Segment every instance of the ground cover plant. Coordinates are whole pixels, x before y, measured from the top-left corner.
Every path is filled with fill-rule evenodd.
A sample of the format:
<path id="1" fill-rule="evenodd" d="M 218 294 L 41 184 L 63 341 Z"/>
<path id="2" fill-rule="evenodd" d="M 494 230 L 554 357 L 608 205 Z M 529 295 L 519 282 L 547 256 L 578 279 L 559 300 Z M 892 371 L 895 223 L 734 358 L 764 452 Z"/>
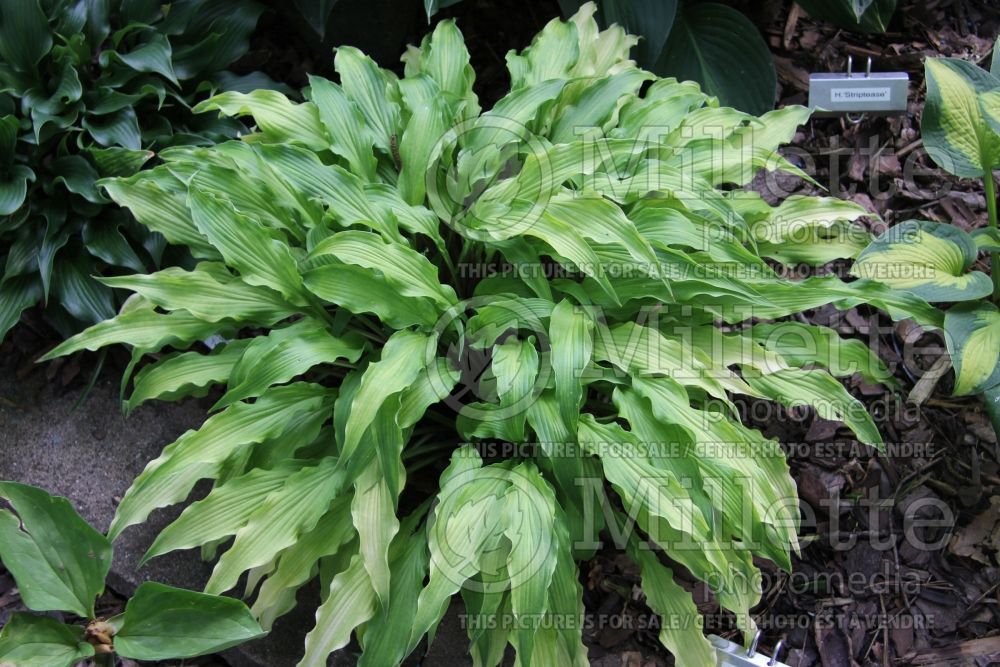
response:
<path id="1" fill-rule="evenodd" d="M 121 615 L 107 619 L 96 618 L 94 600 L 104 589 L 113 554 L 111 542 L 80 517 L 65 498 L 53 498 L 41 489 L 13 482 L 0 482 L 0 497 L 11 509 L 0 509 L 0 561 L 13 574 L 25 605 L 34 612 L 65 612 L 84 620 L 85 625 L 60 622 L 51 616 L 15 613 L 0 631 L 0 665 L 20 667 L 73 667 L 92 657 L 98 666 L 115 665 L 115 655 L 141 660 L 183 659 L 216 652 L 262 635 L 262 630 L 243 602 L 224 597 L 212 596 L 149 582 L 141 584 Z"/>
<path id="2" fill-rule="evenodd" d="M 247 81 L 223 71 L 244 53 L 262 8 L 254 2 L 183 0 L 165 5 L 157 2 L 62 0 L 12 0 L 0 6 L 0 304 L 0 340 L 18 320 L 24 308 L 44 304 L 48 320 L 65 336 L 113 315 L 120 303 L 110 288 L 91 279 L 91 275 L 141 271 L 181 260 L 167 256 L 163 237 L 144 228 L 108 200 L 95 183 L 101 177 L 127 175 L 135 172 L 162 147 L 178 144 L 208 144 L 238 135 L 242 125 L 212 116 L 193 117 L 189 105 L 210 86 L 241 86 Z"/>
<path id="3" fill-rule="evenodd" d="M 803 174 L 775 152 L 810 112 L 793 106 L 755 117 L 722 106 L 691 83 L 655 78 L 628 59 L 635 39 L 616 26 L 599 32 L 590 4 L 568 21 L 553 20 L 526 50 L 508 55 L 512 91 L 487 112 L 480 110 L 461 33 L 447 21 L 405 56 L 405 75 L 399 79 L 350 47 L 335 53 L 341 84 L 314 77 L 300 105 L 273 91 L 226 92 L 197 108 L 251 118 L 257 130 L 239 142 L 164 150 L 163 165 L 101 185 L 140 221 L 200 260 L 193 268 L 102 279 L 105 285 L 134 291 L 119 314 L 62 343 L 47 358 L 119 343 L 131 346 L 136 366 L 125 408 L 223 389 L 206 423 L 173 442 L 146 468 L 123 499 L 109 533 L 112 539 L 159 508 L 183 502 L 199 480 L 214 479 L 214 488 L 161 533 L 146 556 L 200 547 L 207 558 L 222 552 L 205 591 L 216 594 L 242 587 L 264 629 L 294 606 L 297 589 L 318 576 L 323 596 L 300 665 L 319 665 L 356 635 L 363 665 L 397 664 L 433 634 L 452 596 L 461 592 L 469 615 L 470 650 L 476 664 L 497 664 L 510 642 L 521 664 L 586 664 L 578 563 L 609 535 L 639 563 L 649 606 L 664 617 L 659 639 L 689 665 L 715 665 L 693 601 L 675 581 L 668 559 L 705 582 L 747 635 L 754 634 L 750 611 L 761 595 L 755 555 L 789 568 L 798 522 L 798 497 L 780 446 L 739 421 L 730 393 L 815 408 L 822 417 L 845 422 L 863 443 L 879 446 L 882 439 L 865 409 L 835 378 L 860 373 L 868 382 L 894 383 L 888 369 L 860 342 L 841 339 L 833 330 L 782 318 L 815 306 L 868 304 L 937 327 L 942 315 L 922 297 L 873 280 L 819 276 L 795 282 L 780 277 L 780 264 L 854 258 L 871 240 L 854 222 L 865 210 L 841 199 L 798 196 L 773 207 L 740 186 L 763 167 Z"/>

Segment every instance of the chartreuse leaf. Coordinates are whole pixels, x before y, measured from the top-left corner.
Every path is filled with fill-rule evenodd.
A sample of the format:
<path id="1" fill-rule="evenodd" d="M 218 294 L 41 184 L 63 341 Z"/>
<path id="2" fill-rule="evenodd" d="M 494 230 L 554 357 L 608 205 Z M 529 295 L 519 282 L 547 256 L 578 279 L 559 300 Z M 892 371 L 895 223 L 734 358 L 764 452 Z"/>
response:
<path id="1" fill-rule="evenodd" d="M 379 68 L 372 59 L 353 47 L 343 46 L 337 49 L 334 61 L 334 66 L 341 79 L 341 84 L 345 92 L 360 108 L 370 130 L 374 145 L 386 153 L 391 155 L 393 143 L 398 140 L 401 127 L 398 102 L 393 99 L 397 97 L 395 77 L 388 72 Z"/>
<path id="2" fill-rule="evenodd" d="M 310 531 L 327 511 L 333 498 L 340 492 L 343 484 L 343 475 L 336 471 L 337 459 L 327 458 L 315 465 L 306 467 L 286 477 L 284 484 L 269 494 L 255 509 L 244 526 L 237 532 L 233 546 L 222 555 L 205 589 L 208 593 L 221 593 L 235 586 L 241 574 L 249 569 L 266 564 L 282 550 L 294 544 L 299 535 Z"/>
<path id="3" fill-rule="evenodd" d="M 94 598 L 104 590 L 104 580 L 110 567 L 112 552 L 110 542 L 81 518 L 66 499 L 53 497 L 40 489 L 13 482 L 0 482 L 0 498 L 9 503 L 13 511 L 0 510 L 0 559 L 8 571 L 13 575 L 25 605 L 36 611 L 68 611 L 85 618 L 94 618 Z"/>
<path id="4" fill-rule="evenodd" d="M 351 540 L 355 530 L 349 514 L 351 496 L 343 495 L 334 500 L 328 511 L 317 523 L 313 529 L 301 535 L 298 540 L 279 554 L 276 567 L 263 583 L 253 606 L 252 610 L 265 629 L 270 629 L 276 619 L 294 607 L 296 591 L 314 575 L 316 566 L 320 559 L 335 554 Z"/>
<path id="5" fill-rule="evenodd" d="M 315 627 L 307 634 L 305 642 L 305 655 L 296 667 L 324 667 L 330 654 L 348 643 L 354 629 L 374 616 L 378 610 L 377 598 L 364 565 L 363 557 L 359 554 L 354 556 L 346 570 L 339 573 L 331 580 L 324 603 L 317 610 Z"/>
<path id="6" fill-rule="evenodd" d="M 891 372 L 877 355 L 859 340 L 841 338 L 834 329 L 791 321 L 754 325 L 750 331 L 753 340 L 780 355 L 782 359 L 795 366 L 803 366 L 813 363 L 825 368 L 837 378 L 859 373 L 868 383 L 883 383 L 891 387 L 898 385 Z"/>
<path id="7" fill-rule="evenodd" d="M 299 419 L 317 419 L 317 414 L 327 402 L 325 388 L 304 382 L 290 385 L 272 388 L 253 404 L 237 403 L 207 420 L 199 430 L 187 432 L 164 450 L 160 457 L 151 462 L 132 484 L 119 507 L 108 534 L 113 538 L 127 527 L 144 520 L 153 509 L 178 502 L 184 498 L 199 479 L 217 477 L 227 459 L 244 448 L 281 435 Z"/>
<path id="8" fill-rule="evenodd" d="M 63 624 L 52 618 L 19 613 L 12 615 L 0 632 L 0 664 L 21 667 L 71 667 L 94 655 L 94 647 L 83 639 L 83 628 Z"/>
<path id="9" fill-rule="evenodd" d="M 259 323 L 269 325 L 297 313 L 298 309 L 283 298 L 277 291 L 265 287 L 250 284 L 239 277 L 232 275 L 224 265 L 202 262 L 190 272 L 174 266 L 152 274 L 102 278 L 100 282 L 111 287 L 130 290 L 141 295 L 158 306 L 169 311 L 183 310 L 208 322 L 216 322 L 227 319 Z"/>
<path id="10" fill-rule="evenodd" d="M 431 359 L 428 355 L 429 346 L 434 346 L 434 339 L 428 335 L 406 330 L 401 330 L 392 335 L 383 348 L 379 361 L 371 363 L 364 371 L 359 388 L 351 404 L 349 416 L 346 423 L 345 434 L 341 455 L 345 462 L 350 460 L 361 441 L 362 436 L 375 419 L 380 407 L 391 397 L 412 385 Z"/>
<path id="11" fill-rule="evenodd" d="M 894 288 L 910 292 L 930 302 L 945 301 L 965 301 L 979 299 L 992 293 L 993 287 L 989 276 L 977 271 L 969 271 L 978 253 L 976 244 L 967 233 L 951 225 L 926 221 L 911 220 L 888 229 L 860 254 L 852 269 L 852 275 L 878 281 Z"/>
<path id="12" fill-rule="evenodd" d="M 564 299 L 552 310 L 549 331 L 552 370 L 554 374 L 555 390 L 559 405 L 559 411 L 566 423 L 573 427 L 578 418 L 580 405 L 583 394 L 582 375 L 589 366 L 593 352 L 594 319 L 589 313 Z"/>
<path id="13" fill-rule="evenodd" d="M 217 652 L 262 636 L 264 632 L 243 603 L 237 600 L 175 588 L 152 582 L 141 584 L 126 605 L 121 627 L 114 637 L 115 651 L 122 656 L 137 660 L 185 659 Z"/>
<path id="14" fill-rule="evenodd" d="M 866 407 L 851 395 L 837 380 L 822 369 L 805 370 L 796 368 L 778 371 L 770 374 L 746 377 L 749 385 L 770 399 L 790 407 L 808 405 L 814 407 L 819 415 L 825 419 L 844 422 L 863 443 L 880 448 L 884 443 Z"/>
<path id="15" fill-rule="evenodd" d="M 144 561 L 177 550 L 189 549 L 234 535 L 242 528 L 270 494 L 284 486 L 288 477 L 294 473 L 299 466 L 286 464 L 272 470 L 256 469 L 246 474 L 227 481 L 213 489 L 207 497 L 191 505 L 174 521 L 162 531 L 144 556 Z"/>
<path id="16" fill-rule="evenodd" d="M 640 566 L 643 591 L 650 608 L 661 617 L 659 639 L 675 656 L 682 657 L 687 665 L 710 667 L 716 664 L 715 652 L 697 624 L 689 624 L 685 620 L 696 616 L 698 612 L 689 593 L 674 581 L 672 571 L 661 563 L 657 555 L 648 544 L 641 542 L 633 536 L 629 541 L 628 555 Z"/>
<path id="17" fill-rule="evenodd" d="M 217 110 L 228 116 L 251 115 L 266 139 L 276 142 L 290 141 L 302 144 L 314 150 L 321 150 L 329 147 L 330 143 L 320 119 L 316 106 L 311 103 L 296 104 L 288 100 L 286 96 L 274 90 L 256 90 L 250 93 L 224 92 L 200 103 L 194 109 L 195 113 Z"/>
<path id="18" fill-rule="evenodd" d="M 946 315 L 944 327 L 946 343 L 956 372 L 955 395 L 985 392 L 1000 383 L 1000 313 L 991 303 L 963 304 L 949 310 Z"/>
<path id="19" fill-rule="evenodd" d="M 288 245 L 277 239 L 271 237 L 259 222 L 238 213 L 229 201 L 217 198 L 199 189 L 191 189 L 190 196 L 193 221 L 198 228 L 219 250 L 230 265 L 239 270 L 244 281 L 252 285 L 268 287 L 278 292 L 293 303 L 301 304 L 305 299 L 301 275 Z"/>
<path id="20" fill-rule="evenodd" d="M 953 58 L 926 58 L 925 71 L 927 86 L 927 99 L 921 122 L 921 131 L 926 149 L 935 162 L 949 172 L 962 177 L 980 177 L 1000 164 L 1000 136 L 984 121 L 979 102 L 981 96 L 1000 89 L 1000 79 L 969 62 Z"/>
<path id="21" fill-rule="evenodd" d="M 313 258 L 331 256 L 345 263 L 379 271 L 388 283 L 403 295 L 409 297 L 422 297 L 433 300 L 446 310 L 458 300 L 453 288 L 440 284 L 437 268 L 425 257 L 406 245 L 386 241 L 377 234 L 352 230 L 333 234 L 317 244 L 309 257 Z"/>
<path id="22" fill-rule="evenodd" d="M 113 318 L 99 323 L 68 339 L 42 357 L 43 361 L 82 350 L 94 350 L 113 344 L 127 344 L 145 352 L 157 351 L 167 344 L 177 347 L 185 347 L 194 341 L 206 338 L 218 330 L 218 326 L 198 318 L 184 311 L 177 311 L 164 315 L 147 308 L 142 308 L 124 312 Z"/>
<path id="23" fill-rule="evenodd" d="M 351 166 L 352 172 L 368 181 L 374 181 L 377 162 L 373 152 L 374 141 L 373 136 L 365 125 L 361 110 L 347 95 L 340 86 L 320 77 L 310 76 L 310 99 L 317 109 L 320 120 L 326 130 L 332 150 L 345 158 Z"/>
<path id="24" fill-rule="evenodd" d="M 310 319 L 303 319 L 287 327 L 273 330 L 268 336 L 259 336 L 247 345 L 242 356 L 234 366 L 228 378 L 228 392 L 217 402 L 216 407 L 223 407 L 237 401 L 261 395 L 270 386 L 286 382 L 316 366 L 336 363 L 339 359 L 354 364 L 363 352 L 363 341 L 354 334 L 340 339 L 332 336 L 322 324 Z"/>

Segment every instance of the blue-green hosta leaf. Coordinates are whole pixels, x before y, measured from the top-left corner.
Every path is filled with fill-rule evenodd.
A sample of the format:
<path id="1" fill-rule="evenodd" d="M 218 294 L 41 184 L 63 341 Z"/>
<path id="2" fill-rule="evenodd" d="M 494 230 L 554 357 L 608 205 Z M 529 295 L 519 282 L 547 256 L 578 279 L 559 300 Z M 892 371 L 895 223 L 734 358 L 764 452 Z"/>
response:
<path id="1" fill-rule="evenodd" d="M 85 618 L 94 618 L 94 598 L 104 590 L 104 580 L 110 567 L 112 552 L 110 542 L 81 518 L 66 499 L 53 497 L 40 489 L 13 482 L 0 482 L 0 498 L 9 503 L 14 512 L 0 509 L 0 560 L 13 576 L 26 606 L 35 611 L 68 611 Z"/>
<path id="2" fill-rule="evenodd" d="M 249 284 L 274 289 L 291 302 L 300 305 L 306 301 L 300 273 L 294 256 L 287 244 L 270 236 L 260 223 L 238 213 L 230 203 L 196 188 L 190 190 L 190 202 L 193 221 L 199 230 L 219 251 L 231 266 L 239 271 L 243 280 Z"/>
<path id="3" fill-rule="evenodd" d="M 307 634 L 305 642 L 305 655 L 296 667 L 326 667 L 329 654 L 348 644 L 354 629 L 370 619 L 378 612 L 378 600 L 364 565 L 363 557 L 359 554 L 354 556 L 346 570 L 339 573 L 331 580 L 324 603 L 316 611 L 316 626 Z"/>
<path id="4" fill-rule="evenodd" d="M 993 131 L 984 118 L 978 101 L 981 96 L 1000 89 L 1000 80 L 970 62 L 953 58 L 926 58 L 925 71 L 927 87 L 927 99 L 921 122 L 921 131 L 926 149 L 933 160 L 946 171 L 962 177 L 980 177 L 1000 164 L 1000 135 Z"/>
<path id="5" fill-rule="evenodd" d="M 183 310 L 208 322 L 218 322 L 226 319 L 269 325 L 297 313 L 297 309 L 282 298 L 280 294 L 266 287 L 249 284 L 240 278 L 232 275 L 224 265 L 202 262 L 189 272 L 174 266 L 152 274 L 101 278 L 102 283 L 111 287 L 130 290 L 141 295 L 158 306 L 170 311 Z"/>
<path id="6" fill-rule="evenodd" d="M 696 623 L 685 623 L 685 619 L 698 617 L 698 610 L 690 594 L 674 581 L 672 571 L 661 563 L 657 555 L 648 545 L 634 539 L 629 541 L 629 554 L 640 567 L 643 591 L 650 608 L 661 617 L 660 631 L 658 636 L 662 644 L 668 648 L 673 655 L 683 659 L 685 664 L 694 667 L 713 667 L 717 664 L 715 651 Z"/>
<path id="7" fill-rule="evenodd" d="M 278 553 L 294 544 L 301 535 L 310 531 L 328 510 L 332 501 L 342 490 L 345 476 L 336 470 L 338 461 L 334 458 L 325 458 L 315 466 L 305 467 L 286 477 L 282 486 L 274 490 L 256 506 L 245 524 L 237 532 L 233 546 L 222 555 L 205 588 L 206 592 L 217 594 L 235 587 L 243 572 L 270 562 Z"/>
<path id="8" fill-rule="evenodd" d="M 314 150 L 322 150 L 328 148 L 330 143 L 320 119 L 316 106 L 311 103 L 295 104 L 279 92 L 271 90 L 256 90 L 250 93 L 224 92 L 200 103 L 192 109 L 196 113 L 217 110 L 226 115 L 233 116 L 251 115 L 266 139 L 278 143 L 288 141 L 302 144 Z"/>
<path id="9" fill-rule="evenodd" d="M 991 303 L 966 304 L 950 309 L 946 314 L 944 327 L 947 346 L 956 372 L 954 395 L 962 395 L 983 392 L 1000 383 L 1000 313 Z"/>
<path id="10" fill-rule="evenodd" d="M 152 582 L 146 582 L 139 586 L 135 594 L 127 603 L 120 630 L 115 634 L 114 641 L 116 652 L 124 657 L 140 660 L 184 659 L 218 652 L 230 647 L 261 637 L 264 633 L 245 605 L 237 600 L 179 589 Z"/>
<path id="11" fill-rule="evenodd" d="M 15 165 L 7 169 L 7 173 L 0 177 L 0 216 L 10 215 L 16 212 L 25 201 L 27 190 L 27 182 L 35 180 L 35 174 L 30 168 L 23 165 Z"/>
<path id="12" fill-rule="evenodd" d="M 810 364 L 817 364 L 829 370 L 833 376 L 842 377 L 858 373 L 870 384 L 883 383 L 893 388 L 898 385 L 891 372 L 879 357 L 860 340 L 841 338 L 834 329 L 791 321 L 754 325 L 750 331 L 754 341 L 779 354 L 781 358 L 798 367 Z"/>
<path id="13" fill-rule="evenodd" d="M 163 315 L 147 307 L 124 312 L 113 318 L 96 324 L 68 339 L 42 357 L 39 361 L 45 361 L 85 349 L 93 351 L 111 344 L 128 344 L 144 352 L 155 352 L 167 345 L 182 348 L 219 332 L 218 324 L 207 322 L 184 311 L 177 311 Z"/>
<path id="14" fill-rule="evenodd" d="M 325 128 L 329 137 L 332 150 L 346 159 L 350 165 L 353 173 L 368 182 L 374 181 L 377 161 L 373 153 L 374 139 L 366 125 L 360 109 L 347 95 L 339 85 L 319 77 L 310 76 L 310 99 L 317 108 L 320 120 Z"/>
<path id="15" fill-rule="evenodd" d="M 442 284 L 438 275 L 438 270 L 427 258 L 406 245 L 386 241 L 378 235 L 370 232 L 346 231 L 333 234 L 317 244 L 310 254 L 310 258 L 333 256 L 345 263 L 379 271 L 391 285 L 403 295 L 409 297 L 422 297 L 434 300 L 444 309 L 453 306 L 458 300 L 453 288 Z"/>
<path id="16" fill-rule="evenodd" d="M 765 375 L 747 377 L 747 383 L 771 399 L 790 407 L 807 405 L 815 408 L 817 414 L 825 419 L 843 422 L 852 430 L 861 442 L 879 448 L 883 446 L 883 440 L 864 404 L 852 397 L 842 384 L 824 370 L 788 369 Z"/>
<path id="17" fill-rule="evenodd" d="M 142 138 L 135 110 L 129 106 L 111 113 L 100 115 L 92 114 L 84 115 L 82 125 L 96 142 L 104 147 L 119 146 L 131 150 L 137 151 L 141 149 Z"/>
<path id="18" fill-rule="evenodd" d="M 279 436 L 295 424 L 303 420 L 326 419 L 323 410 L 328 403 L 328 390 L 318 385 L 303 383 L 271 388 L 253 404 L 237 403 L 209 419 L 196 431 L 188 431 L 164 450 L 160 457 L 151 462 L 133 483 L 119 507 L 108 534 L 114 537 L 127 527 L 143 521 L 154 509 L 176 503 L 183 499 L 199 479 L 218 477 L 228 457 L 246 448 Z"/>
<path id="19" fill-rule="evenodd" d="M 97 269 L 86 254 L 76 254 L 69 257 L 61 256 L 59 269 L 53 273 L 51 285 L 54 300 L 71 315 L 78 320 L 86 324 L 98 323 L 114 316 L 115 312 L 114 298 L 110 289 L 94 280 L 91 276 Z"/>
<path id="20" fill-rule="evenodd" d="M 878 281 L 893 288 L 910 292 L 930 302 L 945 301 L 963 301 L 979 299 L 992 293 L 992 282 L 988 276 L 978 271 L 969 271 L 976 258 L 978 251 L 976 244 L 967 233 L 951 225 L 926 221 L 910 220 L 888 229 L 860 254 L 851 271 L 854 276 Z"/>
<path id="21" fill-rule="evenodd" d="M 375 146 L 391 155 L 393 143 L 398 140 L 401 129 L 397 84 L 394 75 L 387 71 L 380 69 L 374 61 L 354 47 L 342 46 L 336 50 L 334 66 L 341 79 L 341 84 L 345 92 L 360 108 L 369 126 Z"/>
<path id="22" fill-rule="evenodd" d="M 143 272 L 147 270 L 144 264 L 121 231 L 117 221 L 102 221 L 91 219 L 84 223 L 82 231 L 82 238 L 88 253 L 112 266 L 123 267 L 139 272 Z"/>
<path id="23" fill-rule="evenodd" d="M 71 667 L 94 655 L 94 646 L 84 641 L 83 628 L 63 624 L 52 618 L 19 613 L 13 614 L 0 633 L 0 664 L 21 667 Z"/>
<path id="24" fill-rule="evenodd" d="M 42 286 L 35 276 L 23 275 L 0 283 L 0 341 L 5 336 L 7 332 L 18 322 L 23 311 L 38 302 L 42 296 Z"/>
<path id="25" fill-rule="evenodd" d="M 101 66 L 107 68 L 111 65 L 112 59 L 117 60 L 137 72 L 159 74 L 173 83 L 179 85 L 173 66 L 171 45 L 166 35 L 158 32 L 153 32 L 145 38 L 148 40 L 125 53 L 109 49 L 101 52 L 99 57 Z"/>
<path id="26" fill-rule="evenodd" d="M 20 131 L 20 123 L 17 117 L 11 114 L 0 117 L 0 167 L 7 167 L 12 164 L 16 155 L 16 146 L 18 135 Z"/>
<path id="27" fill-rule="evenodd" d="M 0 55 L 4 61 L 18 70 L 29 71 L 50 51 L 53 41 L 46 16 L 37 0 L 9 0 L 0 9 Z"/>
<path id="28" fill-rule="evenodd" d="M 322 558 L 335 554 L 355 536 L 355 528 L 350 516 L 350 495 L 343 495 L 334 500 L 329 510 L 317 523 L 313 529 L 301 535 L 297 541 L 278 555 L 277 565 L 265 580 L 251 609 L 264 628 L 269 630 L 277 618 L 291 610 L 295 604 L 295 592 L 313 576 L 318 562 Z"/>
<path id="29" fill-rule="evenodd" d="M 685 7 L 678 13 L 665 47 L 653 70 L 662 74 L 675 76 L 680 79 L 698 81 L 707 93 L 718 96 L 722 104 L 760 115 L 774 107 L 776 73 L 767 45 L 749 19 L 737 10 L 718 3 L 700 3 Z"/>

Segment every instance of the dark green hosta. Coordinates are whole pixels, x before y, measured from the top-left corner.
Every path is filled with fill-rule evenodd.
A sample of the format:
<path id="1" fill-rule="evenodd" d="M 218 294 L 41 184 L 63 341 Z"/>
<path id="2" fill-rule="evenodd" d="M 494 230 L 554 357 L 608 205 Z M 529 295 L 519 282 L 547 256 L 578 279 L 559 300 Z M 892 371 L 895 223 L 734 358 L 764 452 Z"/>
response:
<path id="1" fill-rule="evenodd" d="M 237 600 L 202 594 L 149 582 L 141 584 L 121 615 L 107 619 L 95 618 L 95 598 L 103 592 L 113 553 L 110 541 L 85 522 L 64 498 L 54 498 L 38 488 L 12 482 L 0 482 L 0 497 L 12 510 L 0 509 L 0 560 L 14 578 L 24 605 L 36 612 L 64 611 L 85 620 L 86 625 L 67 624 L 50 617 L 20 613 L 12 615 L 0 631 L 0 665 L 19 667 L 72 667 L 92 658 L 105 662 L 116 655 L 141 660 L 183 659 L 216 652 L 263 635 L 261 628 L 244 604 Z"/>
<path id="2" fill-rule="evenodd" d="M 238 0 L 182 0 L 168 4 L 141 0 L 11 0 L 0 3 L 0 340 L 25 308 L 40 302 L 50 304 L 47 315 L 67 335 L 114 314 L 118 305 L 110 289 L 91 280 L 93 274 L 143 271 L 161 264 L 165 244 L 160 236 L 145 229 L 110 202 L 95 184 L 100 177 L 133 174 L 162 147 L 180 144 L 207 144 L 236 135 L 241 126 L 233 121 L 193 117 L 187 102 L 202 81 L 239 87 L 241 79 L 222 71 L 244 53 L 261 9 L 257 4 Z"/>
<path id="3" fill-rule="evenodd" d="M 690 665 L 716 664 L 697 625 L 697 611 L 659 552 L 709 584 L 747 632 L 760 594 L 753 555 L 789 566 L 798 520 L 796 491 L 779 445 L 740 423 L 731 394 L 815 407 L 823 417 L 844 421 L 864 443 L 881 444 L 874 422 L 836 378 L 859 372 L 869 381 L 892 383 L 891 374 L 865 346 L 825 328 L 777 319 L 830 302 L 842 307 L 868 303 L 936 324 L 940 314 L 919 298 L 871 281 L 818 277 L 796 282 L 781 279 L 763 258 L 820 263 L 856 255 L 869 239 L 851 223 L 865 211 L 839 199 L 794 197 L 773 208 L 753 193 L 718 186 L 747 182 L 760 166 L 796 171 L 774 151 L 809 114 L 797 106 L 754 117 L 719 106 L 693 84 L 655 78 L 626 59 L 632 40 L 616 27 L 599 33 L 589 10 L 568 22 L 552 21 L 527 50 L 508 56 L 513 90 L 490 111 L 480 112 L 462 35 L 447 21 L 408 55 L 402 80 L 349 47 L 335 53 L 341 85 L 314 77 L 301 105 L 271 91 L 221 94 L 200 106 L 232 116 L 251 115 L 258 130 L 240 142 L 163 151 L 163 166 L 104 183 L 109 195 L 173 244 L 186 245 L 199 262 L 194 268 L 103 280 L 135 293 L 117 316 L 67 341 L 49 356 L 123 343 L 151 362 L 137 372 L 127 406 L 218 390 L 219 398 L 204 426 L 179 438 L 137 478 L 118 509 L 111 536 L 145 520 L 157 508 L 183 502 L 200 479 L 214 479 L 214 489 L 159 535 L 147 557 L 196 547 L 222 551 L 207 591 L 231 591 L 249 571 L 248 599 L 265 628 L 294 606 L 296 590 L 318 575 L 324 595 L 300 665 L 321 665 L 356 632 L 364 665 L 395 665 L 431 636 L 454 593 L 462 592 L 475 664 L 497 664 L 509 641 L 524 665 L 586 665 L 578 561 L 593 553 L 600 535 L 615 535 L 640 565 L 650 606 L 667 617 L 660 639 Z M 517 265 L 517 272 L 494 271 L 496 261 Z"/>

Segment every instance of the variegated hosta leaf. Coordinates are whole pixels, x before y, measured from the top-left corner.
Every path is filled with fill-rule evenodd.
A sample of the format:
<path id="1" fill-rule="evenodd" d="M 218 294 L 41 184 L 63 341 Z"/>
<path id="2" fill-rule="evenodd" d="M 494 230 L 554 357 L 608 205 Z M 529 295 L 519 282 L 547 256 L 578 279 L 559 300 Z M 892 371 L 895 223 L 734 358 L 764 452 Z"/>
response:
<path id="1" fill-rule="evenodd" d="M 1000 313 L 991 303 L 965 304 L 949 310 L 945 318 L 945 337 L 956 375 L 954 394 L 959 395 L 984 392 L 1000 384 Z"/>
<path id="2" fill-rule="evenodd" d="M 951 225 L 926 221 L 911 220 L 890 228 L 861 253 L 852 269 L 853 276 L 875 280 L 899 290 L 906 290 L 930 302 L 945 301 L 965 301 L 979 299 L 992 293 L 993 287 L 989 276 L 977 271 L 969 271 L 976 258 L 978 251 L 976 244 L 967 233 Z"/>
<path id="3" fill-rule="evenodd" d="M 1000 90 L 1000 79 L 970 62 L 954 58 L 926 58 L 925 71 L 927 83 L 927 100 L 921 124 L 921 130 L 928 153 L 937 164 L 951 173 L 964 177 L 981 177 L 989 174 L 1000 161 L 1000 135 L 993 130 L 984 118 L 980 106 L 980 100 L 985 95 Z"/>

